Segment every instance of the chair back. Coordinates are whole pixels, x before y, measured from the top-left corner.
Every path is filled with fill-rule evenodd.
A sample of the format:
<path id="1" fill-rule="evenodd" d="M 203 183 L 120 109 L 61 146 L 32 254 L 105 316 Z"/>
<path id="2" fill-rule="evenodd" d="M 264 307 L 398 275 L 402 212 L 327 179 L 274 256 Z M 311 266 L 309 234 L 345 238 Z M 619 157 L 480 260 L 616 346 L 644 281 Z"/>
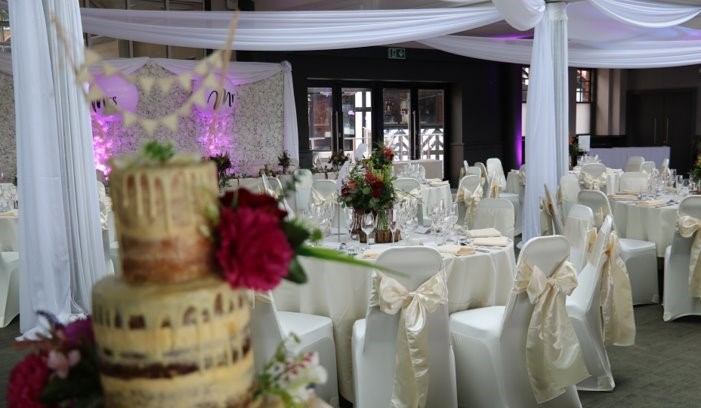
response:
<path id="1" fill-rule="evenodd" d="M 647 191 L 649 182 L 649 174 L 641 171 L 637 172 L 625 172 L 620 176 L 619 187 L 620 191 L 628 193 L 639 193 L 645 191 Z"/>
<path id="2" fill-rule="evenodd" d="M 613 221 L 611 216 L 606 216 L 598 233 L 596 241 L 591 250 L 591 252 L 585 260 L 585 265 L 578 275 L 578 286 L 575 288 L 567 302 L 579 308 L 586 313 L 596 313 L 596 321 L 600 321 L 600 297 L 601 275 L 603 264 L 605 261 L 604 255 L 612 228 Z"/>
<path id="3" fill-rule="evenodd" d="M 460 195 L 472 195 L 479 185 L 481 186 L 480 176 L 476 175 L 467 175 L 461 179 L 458 188 L 456 198 Z M 467 207 L 466 202 L 468 200 L 458 200 L 458 225 L 465 225 L 467 221 L 466 218 Z"/>
<path id="4" fill-rule="evenodd" d="M 256 373 L 261 373 L 269 358 L 273 356 L 279 344 L 284 338 L 277 311 L 271 292 L 269 291 L 255 294 L 255 300 L 252 306 L 250 322 L 252 344 L 255 351 L 254 355 L 255 367 Z"/>
<path id="5" fill-rule="evenodd" d="M 310 169 L 296 169 L 294 172 L 296 182 L 295 185 L 295 207 L 297 211 L 304 210 L 308 210 L 310 202 L 313 183 L 313 175 Z"/>
<path id="6" fill-rule="evenodd" d="M 564 235 L 566 236 L 570 244 L 570 260 L 575 266 L 579 274 L 586 263 L 589 234 L 590 229 L 594 226 L 594 216 L 591 208 L 580 204 L 574 204 L 566 218 Z"/>
<path id="7" fill-rule="evenodd" d="M 642 167 L 642 165 L 645 161 L 644 157 L 640 156 L 630 156 L 627 160 L 626 165 L 624 171 L 627 172 L 636 172 L 641 171 Z"/>
<path id="8" fill-rule="evenodd" d="M 466 160 L 464 160 L 463 163 L 463 168 L 465 171 L 467 175 L 467 170 L 469 167 L 468 161 Z"/>
<path id="9" fill-rule="evenodd" d="M 578 195 L 578 203 L 590 207 L 594 215 L 594 226 L 598 228 L 602 225 L 604 217 L 607 215 L 613 216 L 608 198 L 603 192 L 596 190 L 581 190 Z"/>
<path id="10" fill-rule="evenodd" d="M 495 178 L 503 189 L 506 185 L 506 181 L 504 172 L 502 164 L 499 158 L 488 158 L 486 164 L 487 172 L 490 178 Z"/>
<path id="11" fill-rule="evenodd" d="M 670 169 L 669 168 L 669 158 L 664 158 L 660 165 L 660 170 Z"/>
<path id="12" fill-rule="evenodd" d="M 479 177 L 480 179 L 483 175 L 482 171 L 479 167 L 475 166 L 471 166 L 466 169 L 466 175 L 475 175 Z"/>
<path id="13" fill-rule="evenodd" d="M 509 200 L 497 198 L 484 198 L 478 203 L 473 227 L 471 228 L 478 229 L 492 227 L 496 228 L 502 235 L 511 238 L 514 236 L 515 212 L 513 205 Z"/>
<path id="14" fill-rule="evenodd" d="M 592 178 L 596 179 L 602 176 L 606 171 L 606 166 L 601 163 L 589 163 L 581 166 L 581 172 L 589 174 Z"/>
<path id="15" fill-rule="evenodd" d="M 474 166 L 479 168 L 481 171 L 481 176 L 487 179 L 488 173 L 486 166 L 481 162 L 476 162 L 475 161 Z"/>
<path id="16" fill-rule="evenodd" d="M 644 161 L 641 167 L 641 171 L 649 175 L 652 174 L 655 169 L 656 169 L 656 165 L 654 161 Z"/>
<path id="17" fill-rule="evenodd" d="M 678 231 L 673 235 L 669 256 L 665 259 L 664 282 L 663 288 L 664 292 L 664 307 L 663 320 L 668 321 L 683 316 L 701 314 L 701 302 L 696 298 L 690 296 L 690 271 L 691 253 L 696 234 L 700 234 L 699 230 L 689 238 L 682 237 Z M 687 197 L 680 202 L 677 217 L 685 215 L 701 219 L 701 196 L 696 195 Z"/>
<path id="18" fill-rule="evenodd" d="M 552 194 L 551 194 L 547 185 L 544 185 L 545 192 L 545 196 L 547 201 L 551 206 L 553 214 L 553 220 L 554 230 L 556 235 L 560 235 L 564 234 L 564 230 L 563 219 L 556 201 L 553 198 Z"/>
<path id="19" fill-rule="evenodd" d="M 504 406 L 517 407 L 537 406 L 529 380 L 526 358 L 526 344 L 529 324 L 535 306 L 530 302 L 526 292 L 517 293 L 513 292 L 507 302 L 505 310 L 500 338 L 500 351 L 502 358 L 504 388 L 509 391 L 506 396 L 508 403 Z M 553 274 L 560 264 L 569 257 L 569 244 L 566 238 L 562 236 L 554 235 L 533 238 L 525 243 L 520 253 L 518 263 L 527 262 L 533 266 L 537 266 L 548 277 Z"/>
<path id="20" fill-rule="evenodd" d="M 320 194 L 324 197 L 328 197 L 333 194 L 337 194 L 337 184 L 335 180 L 318 179 L 313 181 L 312 188 L 315 191 Z"/>
<path id="21" fill-rule="evenodd" d="M 413 178 L 403 177 L 399 177 L 393 181 L 393 185 L 396 190 L 399 190 L 404 192 L 409 193 L 416 190 L 420 191 L 421 185 L 417 179 Z"/>
<path id="22" fill-rule="evenodd" d="M 281 182 L 277 176 L 273 178 L 269 178 L 269 183 L 275 196 L 280 200 L 280 207 L 288 212 L 289 215 L 294 215 L 294 212 L 287 199 L 285 193 L 284 189 Z"/>
<path id="23" fill-rule="evenodd" d="M 562 176 L 560 180 L 560 192 L 562 203 L 562 208 L 563 216 L 567 216 L 573 205 L 577 203 L 577 195 L 581 189 L 579 183 L 577 176 L 573 174 L 567 174 Z"/>
<path id="24" fill-rule="evenodd" d="M 445 303 L 435 311 L 427 315 L 428 342 L 429 346 L 428 357 L 430 374 L 426 407 L 445 406 L 446 398 L 456 398 L 457 394 L 450 371 L 454 366 L 451 362 L 451 350 L 448 319 L 448 307 Z M 377 263 L 394 270 L 401 271 L 404 275 L 391 276 L 409 291 L 415 290 L 436 274 L 443 274 L 443 259 L 439 252 L 430 247 L 397 247 L 387 249 L 378 256 Z M 369 309 L 366 318 L 366 334 L 363 352 L 369 361 L 373 361 L 378 372 L 373 373 L 374 378 L 394 378 L 395 372 L 396 339 L 399 326 L 399 314 L 391 315 L 383 313 L 377 306 Z M 387 401 L 389 407 L 392 394 L 392 386 L 385 389 L 376 389 L 375 393 L 383 393 L 382 398 L 373 395 L 373 400 Z M 363 406 L 362 401 L 355 401 L 359 406 Z"/>
<path id="25" fill-rule="evenodd" d="M 471 193 L 474 192 L 477 187 L 481 185 L 480 177 L 476 175 L 467 175 L 461 179 L 459 185 L 458 190 L 462 189 Z"/>

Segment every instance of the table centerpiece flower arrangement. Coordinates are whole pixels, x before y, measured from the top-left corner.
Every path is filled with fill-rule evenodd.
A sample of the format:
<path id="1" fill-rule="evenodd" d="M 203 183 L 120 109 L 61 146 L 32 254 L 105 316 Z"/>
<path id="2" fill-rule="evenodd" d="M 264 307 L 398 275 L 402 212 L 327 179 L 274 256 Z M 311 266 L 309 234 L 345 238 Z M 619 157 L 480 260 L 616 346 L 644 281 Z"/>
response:
<path id="1" fill-rule="evenodd" d="M 355 164 L 351 169 L 348 176 L 343 182 L 339 198 L 341 203 L 347 207 L 354 209 L 356 213 L 353 230 L 358 233 L 361 242 L 367 242 L 367 238 L 360 228 L 360 221 L 363 214 L 372 213 L 376 218 L 375 239 L 376 243 L 393 241 L 390 230 L 391 213 L 397 197 L 393 184 L 395 178 L 392 174 L 392 164 L 394 153 L 391 148 L 379 144 L 373 151 L 370 157 Z"/>
<path id="2" fill-rule="evenodd" d="M 286 211 L 282 210 L 277 199 L 269 195 L 253 193 L 245 189 L 225 192 L 207 211 L 208 225 L 201 225 L 200 232 L 214 241 L 214 258 L 218 273 L 234 289 L 248 289 L 256 291 L 271 291 L 284 279 L 299 283 L 307 282 L 307 275 L 298 260 L 299 256 L 312 257 L 393 272 L 385 268 L 354 258 L 331 249 L 306 245 L 307 240 L 320 240 L 321 232 L 298 219 L 289 217 Z M 49 329 L 34 339 L 15 342 L 17 347 L 31 350 L 11 371 L 7 389 L 8 408 L 76 407 L 103 407 L 97 349 L 91 316 L 64 325 L 49 313 L 39 312 L 49 323 Z M 292 355 L 280 349 L 259 377 L 254 395 L 261 397 L 278 396 L 286 407 L 302 407 L 308 394 L 307 386 L 325 379 L 323 368 L 318 366 L 318 359 L 314 354 Z M 126 158 L 119 158 L 114 162 L 120 165 L 159 166 L 186 164 L 201 160 L 198 155 L 176 154 L 172 143 L 147 142 L 139 154 Z"/>

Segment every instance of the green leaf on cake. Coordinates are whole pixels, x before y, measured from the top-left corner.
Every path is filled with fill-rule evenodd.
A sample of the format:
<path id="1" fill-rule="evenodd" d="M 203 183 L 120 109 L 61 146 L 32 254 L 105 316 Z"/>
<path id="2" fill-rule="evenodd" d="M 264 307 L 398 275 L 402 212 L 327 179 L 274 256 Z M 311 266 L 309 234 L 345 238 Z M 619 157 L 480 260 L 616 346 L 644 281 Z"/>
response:
<path id="1" fill-rule="evenodd" d="M 172 141 L 170 141 L 163 143 L 153 140 L 145 143 L 143 147 L 142 154 L 147 160 L 155 161 L 160 163 L 164 163 L 171 159 L 175 154 L 175 150 Z"/>

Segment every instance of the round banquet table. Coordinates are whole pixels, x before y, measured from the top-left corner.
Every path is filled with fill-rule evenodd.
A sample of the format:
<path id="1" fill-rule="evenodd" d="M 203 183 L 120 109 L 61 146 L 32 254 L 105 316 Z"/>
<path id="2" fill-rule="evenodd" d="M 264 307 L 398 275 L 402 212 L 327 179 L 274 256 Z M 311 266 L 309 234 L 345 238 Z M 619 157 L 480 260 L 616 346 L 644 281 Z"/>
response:
<path id="1" fill-rule="evenodd" d="M 679 197 L 671 196 L 662 196 L 658 199 L 666 201 L 666 205 L 654 206 L 643 206 L 641 202 L 610 199 L 614 220 L 619 236 L 626 238 L 655 242 L 658 257 L 664 257 L 666 248 L 670 245 L 674 235 L 678 206 Z"/>
<path id="2" fill-rule="evenodd" d="M 449 182 L 447 181 L 434 181 L 432 182 L 421 184 L 421 193 L 424 225 L 430 223 L 430 213 L 431 209 L 438 207 L 442 200 L 447 209 L 452 202 L 452 195 Z"/>
<path id="3" fill-rule="evenodd" d="M 302 258 L 301 262 L 308 276 L 308 284 L 296 285 L 285 281 L 274 290 L 273 295 L 278 310 L 297 312 L 326 316 L 332 318 L 337 359 L 339 390 L 342 396 L 349 401 L 353 401 L 353 381 L 351 351 L 352 328 L 355 321 L 365 318 L 368 305 L 372 269 L 309 258 Z M 449 313 L 468 309 L 496 305 L 505 305 L 512 287 L 515 267 L 513 242 L 506 247 L 477 248 L 480 252 L 470 255 L 458 257 L 442 253 L 449 291 Z M 372 248 L 390 247 L 390 244 L 379 244 Z"/>

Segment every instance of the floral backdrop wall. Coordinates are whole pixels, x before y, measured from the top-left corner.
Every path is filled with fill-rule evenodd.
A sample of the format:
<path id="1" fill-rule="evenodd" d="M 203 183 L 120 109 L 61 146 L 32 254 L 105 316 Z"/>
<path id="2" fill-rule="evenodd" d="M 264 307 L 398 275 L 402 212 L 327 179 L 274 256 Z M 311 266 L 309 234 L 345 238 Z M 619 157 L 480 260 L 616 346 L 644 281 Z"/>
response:
<path id="1" fill-rule="evenodd" d="M 96 160 L 99 168 L 104 166 L 108 157 L 122 153 L 138 151 L 143 141 L 148 139 L 173 140 L 176 150 L 198 152 L 205 156 L 226 153 L 230 156 L 233 169 L 239 174 L 258 175 L 258 170 L 266 166 L 275 167 L 283 150 L 283 74 L 280 73 L 268 79 L 235 87 L 235 104 L 231 114 L 214 116 L 202 112 L 195 106 L 190 118 L 181 118 L 176 133 L 161 127 L 150 137 L 139 126 L 123 127 L 121 121 L 94 116 L 92 120 Z M 11 76 L 0 74 L 0 170 L 8 182 L 14 176 L 16 167 L 16 155 L 13 84 Z M 136 112 L 143 117 L 152 118 L 164 116 L 176 110 L 187 99 L 189 92 L 176 85 L 166 94 L 154 86 L 149 94 L 139 87 L 139 99 Z M 156 77 L 164 77 L 172 75 L 158 64 L 148 63 L 135 74 Z"/>
<path id="2" fill-rule="evenodd" d="M 15 131 L 14 94 L 13 77 L 5 74 L 0 74 L 0 175 L 1 173 L 0 182 L 11 182 L 16 173 L 16 154 Z"/>

